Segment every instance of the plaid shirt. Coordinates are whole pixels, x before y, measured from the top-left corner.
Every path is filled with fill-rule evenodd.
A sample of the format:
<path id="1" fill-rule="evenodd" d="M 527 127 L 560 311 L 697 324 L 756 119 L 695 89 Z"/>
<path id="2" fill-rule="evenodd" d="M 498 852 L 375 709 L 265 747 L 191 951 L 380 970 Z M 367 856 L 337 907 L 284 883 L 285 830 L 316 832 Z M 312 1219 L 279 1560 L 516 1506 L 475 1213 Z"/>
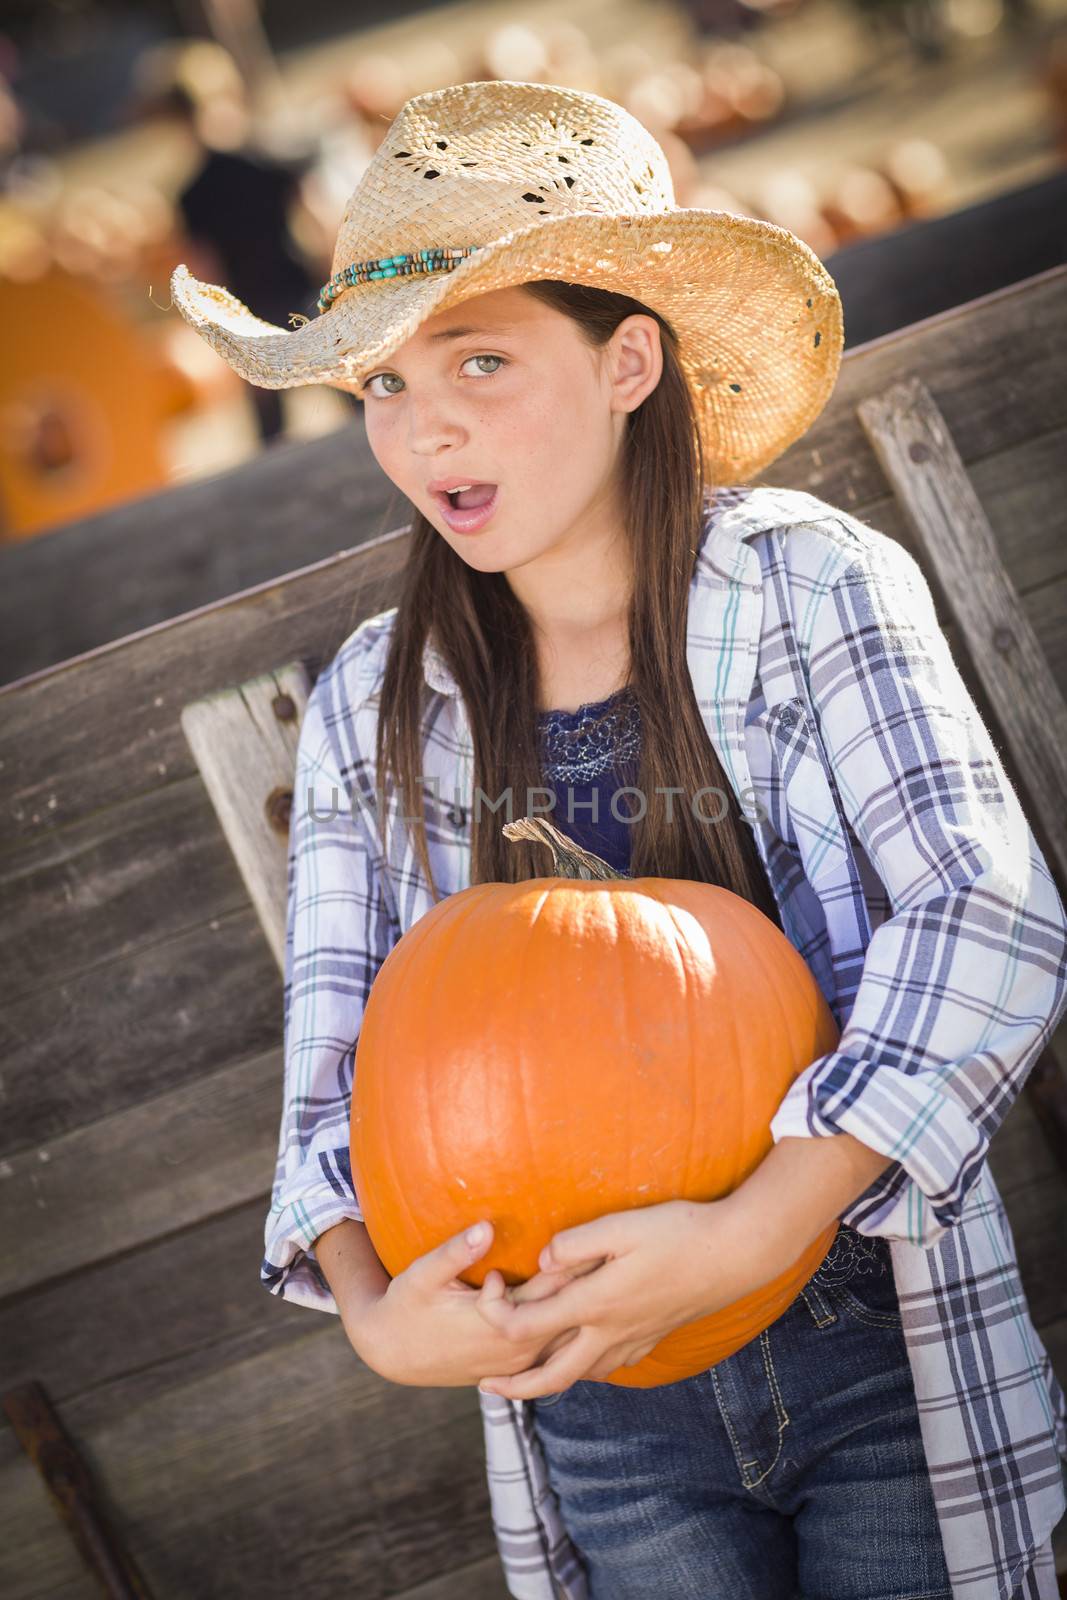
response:
<path id="1" fill-rule="evenodd" d="M 1041 1550 L 1066 1504 L 1059 1455 L 1067 1453 L 1062 1395 L 1028 1313 L 1007 1218 L 985 1159 L 988 1144 L 1067 1004 L 1067 924 L 1063 904 L 995 748 L 953 661 L 919 565 L 898 543 L 808 493 L 769 487 L 720 489 L 706 516 L 687 609 L 687 659 L 704 723 L 757 840 L 788 936 L 808 962 L 842 1030 L 837 1048 L 801 1072 L 772 1121 L 773 1138 L 851 1133 L 893 1163 L 842 1215 L 857 1231 L 889 1238 L 928 1464 L 955 1600 L 1006 1600 Z M 284 1106 L 261 1280 L 274 1295 L 324 1311 L 338 1310 L 309 1247 L 342 1218 L 359 1218 L 347 1150 L 354 1052 L 369 987 L 392 946 L 434 903 L 391 792 L 388 860 L 382 852 L 374 769 L 375 699 L 396 609 L 365 619 L 318 677 L 301 726 L 291 827 L 284 993 Z M 480 1395 L 493 1523 L 510 1594 L 521 1600 L 586 1600 L 583 1564 L 560 1519 L 528 1403 Z M 427 644 L 423 767 L 432 799 L 426 808 L 431 861 L 444 894 L 468 887 L 474 754 L 462 698 L 441 656 Z"/>

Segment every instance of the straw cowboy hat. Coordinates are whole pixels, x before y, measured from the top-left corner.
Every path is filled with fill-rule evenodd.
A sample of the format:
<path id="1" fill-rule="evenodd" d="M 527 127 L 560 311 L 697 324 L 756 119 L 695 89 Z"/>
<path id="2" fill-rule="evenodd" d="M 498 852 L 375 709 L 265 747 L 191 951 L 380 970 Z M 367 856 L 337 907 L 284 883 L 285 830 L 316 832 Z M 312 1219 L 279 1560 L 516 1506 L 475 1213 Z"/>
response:
<path id="1" fill-rule="evenodd" d="M 319 382 L 350 390 L 408 339 L 425 319 L 473 296 L 535 279 L 557 279 L 615 290 L 633 297 L 667 319 L 678 335 L 680 360 L 693 393 L 708 474 L 716 482 L 745 482 L 801 436 L 828 402 L 843 350 L 843 312 L 834 280 L 809 246 L 783 227 L 719 211 L 676 207 L 667 159 L 649 130 L 618 104 L 592 93 L 538 83 L 488 81 L 458 84 L 410 98 L 396 116 L 347 203 L 317 317 L 289 331 L 260 319 L 224 287 L 199 282 L 180 264 L 171 277 L 172 298 L 180 313 L 240 375 L 258 386 L 281 389 Z"/>

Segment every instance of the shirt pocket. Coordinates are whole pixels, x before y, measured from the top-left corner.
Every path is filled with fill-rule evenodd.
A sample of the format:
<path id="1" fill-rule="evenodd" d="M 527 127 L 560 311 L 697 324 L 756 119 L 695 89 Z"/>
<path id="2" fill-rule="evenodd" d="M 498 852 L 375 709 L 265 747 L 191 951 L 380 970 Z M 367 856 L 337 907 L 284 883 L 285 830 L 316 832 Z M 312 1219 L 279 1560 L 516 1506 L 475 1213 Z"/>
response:
<path id="1" fill-rule="evenodd" d="M 772 831 L 800 860 L 810 884 L 834 878 L 852 854 L 846 831 L 846 821 L 828 774 L 821 743 L 814 721 L 801 696 L 771 705 L 744 727 L 754 785 Z"/>
<path id="2" fill-rule="evenodd" d="M 801 695 L 772 704 L 745 725 L 744 736 L 758 814 L 757 825 L 768 860 L 777 860 L 789 903 L 789 914 L 801 937 L 795 942 L 808 960 L 839 1020 L 851 1010 L 871 929 L 861 872 L 849 827 L 812 712 Z"/>

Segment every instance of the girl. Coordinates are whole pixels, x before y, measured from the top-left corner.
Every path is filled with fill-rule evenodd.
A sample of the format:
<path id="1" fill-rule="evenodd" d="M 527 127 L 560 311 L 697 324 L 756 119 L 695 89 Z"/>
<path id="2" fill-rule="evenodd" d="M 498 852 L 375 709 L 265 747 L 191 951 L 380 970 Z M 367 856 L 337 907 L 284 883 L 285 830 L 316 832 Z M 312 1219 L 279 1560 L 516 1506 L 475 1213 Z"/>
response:
<path id="1" fill-rule="evenodd" d="M 1024 1304 L 1009 1226 L 984 1158 L 990 1141 L 1067 1002 L 1067 931 L 1062 903 L 988 734 L 955 668 L 918 565 L 898 544 L 813 496 L 746 482 L 804 432 L 829 397 L 842 352 L 841 303 L 813 252 L 784 230 L 751 219 L 675 208 L 663 151 L 624 110 L 599 97 L 547 85 L 474 82 L 409 100 L 386 135 L 347 209 L 318 321 L 285 334 L 178 267 L 171 286 L 180 310 L 240 373 L 269 388 L 329 380 L 361 394 L 372 453 L 415 510 L 399 605 L 362 622 L 316 680 L 301 728 L 290 844 L 285 996 L 285 1100 L 262 1278 L 273 1294 L 339 1314 L 356 1353 L 395 1383 L 480 1386 L 494 1524 L 510 1593 L 522 1600 L 988 1600 L 1055 1595 L 1049 1533 L 1062 1511 L 1062 1397 Z M 490 1246 L 492 1217 L 389 1278 L 368 1241 L 347 1160 L 353 1058 L 367 993 L 390 948 L 439 897 L 475 882 L 544 876 L 539 848 L 504 840 L 499 805 L 520 816 L 550 802 L 556 823 L 623 871 L 723 883 L 775 918 L 808 961 L 842 1029 L 839 1047 L 804 1070 L 772 1120 L 773 1150 L 728 1199 L 633 1208 L 557 1234 L 530 1282 L 508 1290 L 495 1272 L 475 1291 L 458 1278 Z M 683 1382 L 637 1391 L 597 1381 L 680 1326 L 768 1282 L 835 1218 L 841 1221 L 830 1255 L 779 1320 L 729 1359 Z"/>

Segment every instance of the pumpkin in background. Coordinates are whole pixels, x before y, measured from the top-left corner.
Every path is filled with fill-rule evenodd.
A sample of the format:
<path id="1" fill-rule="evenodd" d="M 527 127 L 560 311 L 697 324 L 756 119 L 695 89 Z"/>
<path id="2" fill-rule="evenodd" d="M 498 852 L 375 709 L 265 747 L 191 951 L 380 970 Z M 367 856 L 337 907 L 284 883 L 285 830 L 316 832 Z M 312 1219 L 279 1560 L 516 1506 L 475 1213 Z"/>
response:
<path id="1" fill-rule="evenodd" d="M 448 896 L 423 915 L 390 951 L 370 989 L 357 1046 L 351 1112 L 351 1164 L 356 1193 L 371 1241 L 391 1276 L 482 1216 L 494 1223 L 494 1245 L 461 1278 L 475 1287 L 494 1266 L 511 1285 L 536 1275 L 540 1250 L 556 1232 L 613 1212 L 680 1198 L 708 1201 L 730 1193 L 757 1167 L 773 1143 L 768 1124 L 797 1073 L 838 1044 L 838 1027 L 806 963 L 780 929 L 750 902 L 723 888 L 689 880 L 623 877 L 539 817 L 504 825 L 505 835 L 538 839 L 553 848 L 555 875 L 521 882 L 477 884 Z M 688 1377 L 729 1355 L 763 1331 L 786 1308 L 823 1259 L 837 1227 L 834 1222 L 782 1275 L 733 1305 L 674 1330 L 638 1362 L 597 1381 L 648 1388 Z"/>

